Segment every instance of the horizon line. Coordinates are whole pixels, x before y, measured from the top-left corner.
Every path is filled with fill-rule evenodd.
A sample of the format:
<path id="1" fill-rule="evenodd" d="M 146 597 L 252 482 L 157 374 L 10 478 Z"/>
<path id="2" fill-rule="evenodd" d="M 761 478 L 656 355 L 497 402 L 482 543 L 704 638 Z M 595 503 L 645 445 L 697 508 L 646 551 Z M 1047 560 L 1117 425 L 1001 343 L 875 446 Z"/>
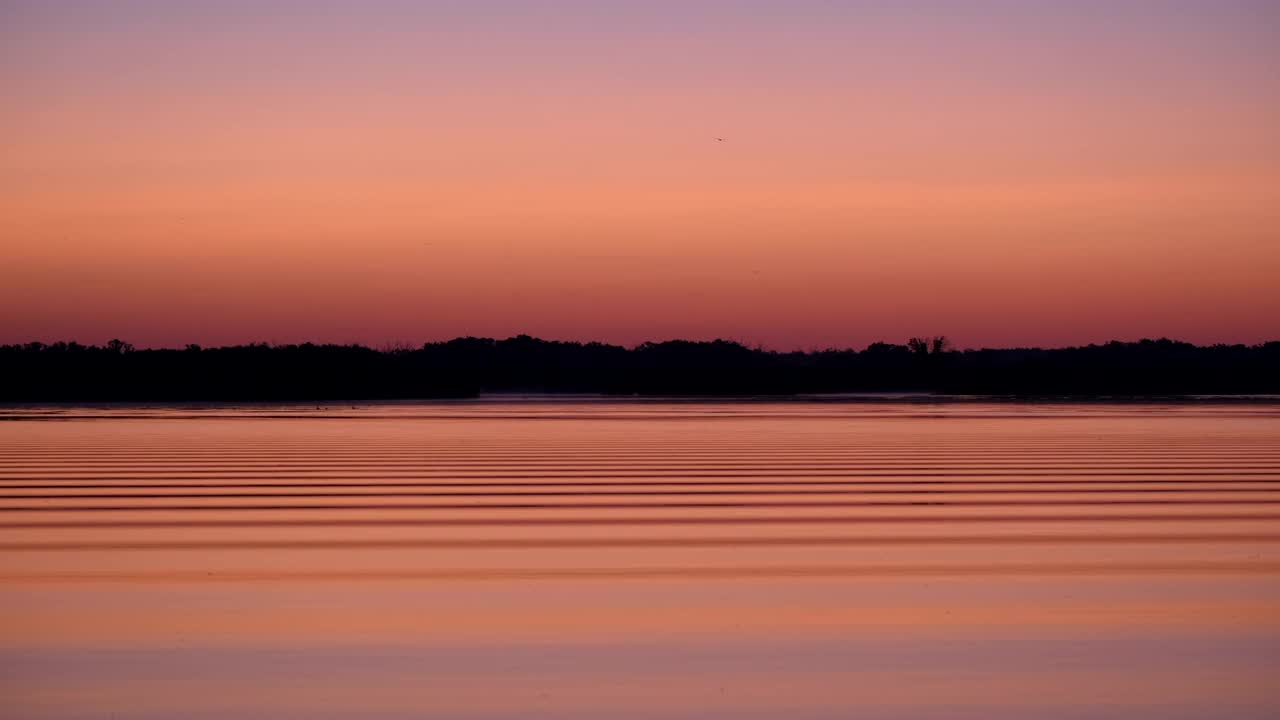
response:
<path id="1" fill-rule="evenodd" d="M 1080 344 L 1046 346 L 1022 345 L 959 347 L 947 335 L 926 335 L 912 336 L 901 342 L 878 340 L 859 348 L 852 345 L 809 346 L 804 348 L 780 349 L 726 337 L 695 339 L 673 337 L 660 340 L 646 340 L 632 344 L 614 343 L 600 340 L 556 339 L 521 333 L 502 338 L 480 335 L 461 335 L 442 340 L 428 340 L 416 343 L 405 341 L 388 341 L 375 345 L 361 342 L 311 341 L 280 342 L 273 340 L 253 340 L 229 344 L 206 345 L 198 343 L 185 343 L 180 346 L 160 345 L 137 346 L 119 338 L 112 338 L 100 344 L 61 339 L 52 341 L 34 340 L 22 342 L 0 343 L 0 348 L 54 347 L 60 345 L 100 349 L 108 349 L 116 342 L 123 351 L 172 351 L 213 350 L 252 347 L 284 348 L 305 346 L 359 348 L 380 352 L 417 351 L 431 346 L 469 340 L 497 343 L 525 340 L 553 344 L 588 346 L 595 345 L 632 351 L 647 345 L 660 345 L 672 343 L 703 344 L 732 344 L 752 351 L 778 354 L 840 352 L 864 352 L 874 347 L 909 348 L 913 340 L 930 341 L 941 339 L 944 344 L 943 352 L 967 352 L 1033 350 L 1067 350 L 1120 345 L 1159 344 L 1183 345 L 1198 348 L 1231 347 L 1257 348 L 1280 342 L 1280 337 L 1256 342 L 1218 342 L 1201 344 L 1165 336 L 1156 337 L 1146 336 L 1134 340 L 1111 339 Z"/>

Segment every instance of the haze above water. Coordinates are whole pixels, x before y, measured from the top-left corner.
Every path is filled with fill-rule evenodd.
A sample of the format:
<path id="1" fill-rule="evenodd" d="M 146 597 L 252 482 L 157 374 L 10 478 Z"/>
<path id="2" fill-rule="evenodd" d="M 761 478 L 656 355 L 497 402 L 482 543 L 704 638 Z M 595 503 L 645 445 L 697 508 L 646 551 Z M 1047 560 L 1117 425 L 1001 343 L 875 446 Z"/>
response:
<path id="1" fill-rule="evenodd" d="M 732 403 L 491 400 L 440 404 L 0 409 L 0 690 L 4 715 L 28 718 L 148 717 L 749 718 L 1265 718 L 1280 713 L 1280 404 L 1032 405 L 893 403 Z"/>

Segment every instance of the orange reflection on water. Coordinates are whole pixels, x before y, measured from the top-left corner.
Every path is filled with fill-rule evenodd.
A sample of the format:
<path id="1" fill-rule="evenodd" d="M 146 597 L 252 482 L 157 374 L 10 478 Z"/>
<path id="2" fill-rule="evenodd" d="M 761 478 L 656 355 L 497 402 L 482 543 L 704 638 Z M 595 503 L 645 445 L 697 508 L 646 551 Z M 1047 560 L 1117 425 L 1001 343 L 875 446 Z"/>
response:
<path id="1" fill-rule="evenodd" d="M 859 713 L 883 717 L 1269 717 L 1280 709 L 1273 681 L 1280 662 L 1280 413 L 1274 405 L 1017 405 L 886 403 L 625 403 L 504 401 L 338 407 L 43 408 L 0 411 L 0 679 L 7 706 L 23 717 L 370 717 L 845 717 Z"/>

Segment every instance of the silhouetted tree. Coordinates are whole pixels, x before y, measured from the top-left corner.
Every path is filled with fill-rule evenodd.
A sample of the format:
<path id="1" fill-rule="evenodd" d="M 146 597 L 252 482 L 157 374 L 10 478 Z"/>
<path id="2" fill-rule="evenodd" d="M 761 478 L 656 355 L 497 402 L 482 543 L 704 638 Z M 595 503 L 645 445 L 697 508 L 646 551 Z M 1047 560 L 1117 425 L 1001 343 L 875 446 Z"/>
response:
<path id="1" fill-rule="evenodd" d="M 934 336 L 932 337 L 913 337 L 909 339 L 907 345 L 911 352 L 921 355 L 942 353 L 948 350 L 951 346 L 950 341 L 944 336 Z"/>

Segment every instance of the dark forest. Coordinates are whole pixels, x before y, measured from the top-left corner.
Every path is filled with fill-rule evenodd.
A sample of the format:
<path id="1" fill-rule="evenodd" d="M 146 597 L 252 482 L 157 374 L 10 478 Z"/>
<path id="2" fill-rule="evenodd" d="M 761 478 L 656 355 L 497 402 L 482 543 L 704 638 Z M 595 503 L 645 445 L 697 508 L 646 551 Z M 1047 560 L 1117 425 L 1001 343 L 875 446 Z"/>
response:
<path id="1" fill-rule="evenodd" d="M 374 349 L 357 345 L 247 345 L 215 348 L 137 349 L 117 339 L 101 347 L 59 342 L 0 346 L 0 401 L 227 401 L 397 399 L 467 397 L 487 392 L 592 393 L 623 395 L 751 396 L 820 393 L 910 392 L 1023 396 L 1142 396 L 1196 394 L 1260 394 L 1280 392 L 1280 344 L 1199 346 L 1163 339 L 1055 349 L 1006 349 L 952 350 L 945 338 L 913 338 L 904 344 L 876 343 L 862 350 L 775 352 L 722 340 L 649 342 L 630 348 L 608 344 L 547 341 L 522 335 L 504 340 L 468 337 L 411 348 Z"/>

